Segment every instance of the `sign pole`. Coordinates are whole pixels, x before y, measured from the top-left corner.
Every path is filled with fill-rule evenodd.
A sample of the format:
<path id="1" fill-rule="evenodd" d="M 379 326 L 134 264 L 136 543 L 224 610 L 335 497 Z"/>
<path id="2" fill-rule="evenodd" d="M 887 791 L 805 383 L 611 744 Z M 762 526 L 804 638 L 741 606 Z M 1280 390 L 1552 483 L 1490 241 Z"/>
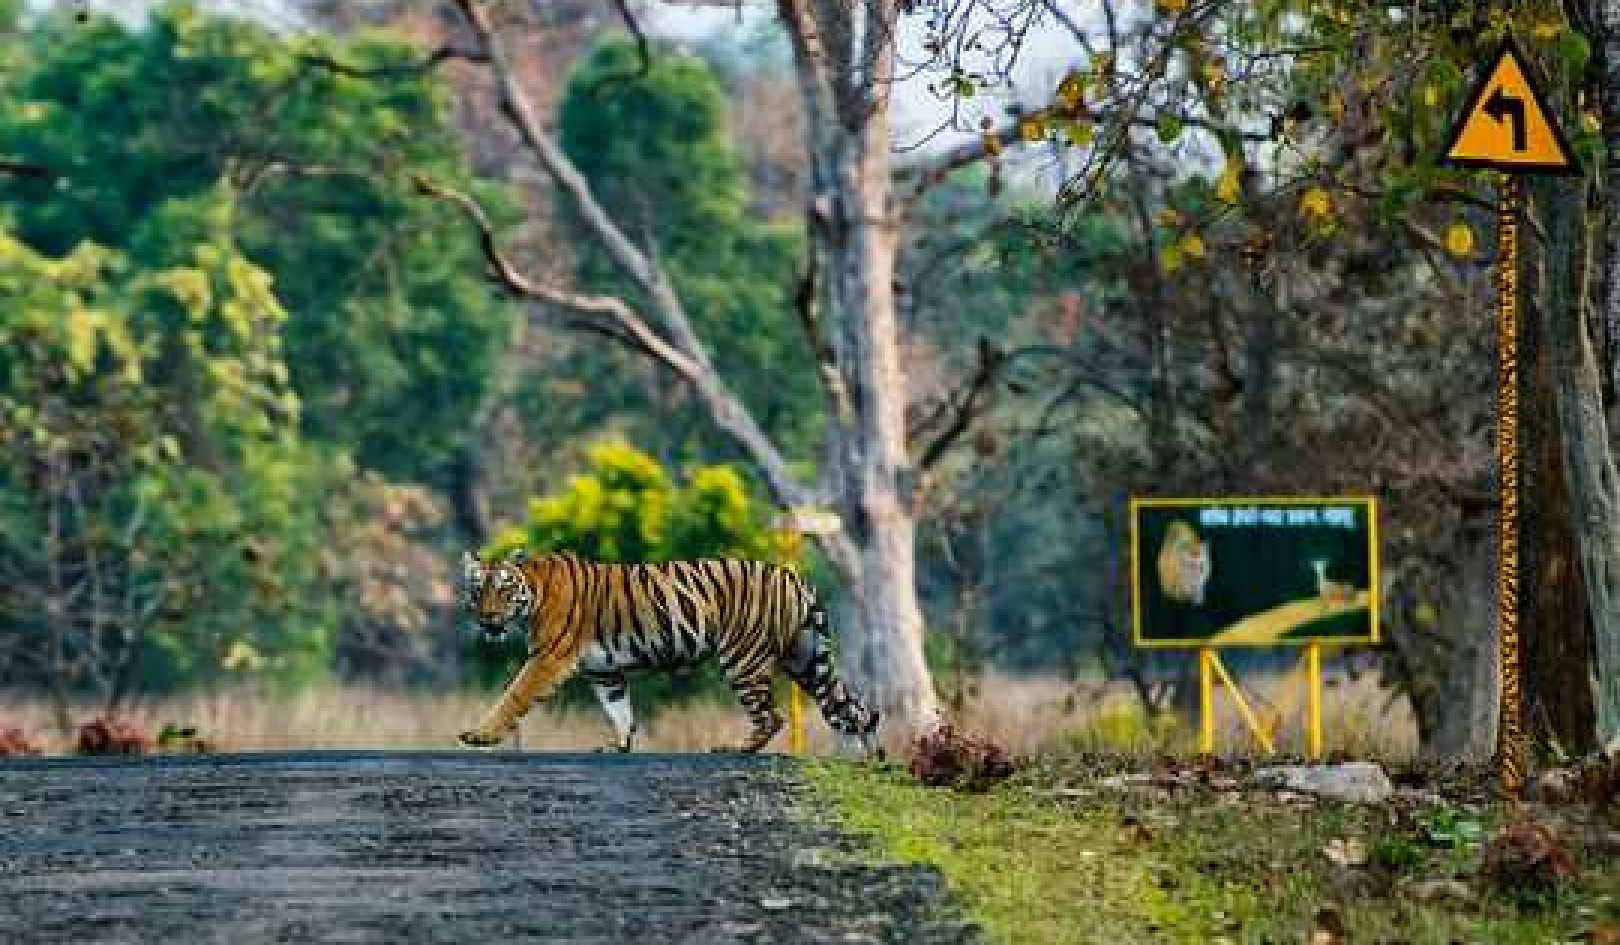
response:
<path id="1" fill-rule="evenodd" d="M 804 751 L 804 720 L 803 697 L 801 690 L 797 683 L 789 682 L 789 752 L 794 755 L 802 755 Z"/>
<path id="2" fill-rule="evenodd" d="M 1519 800 L 1526 772 L 1520 687 L 1519 548 L 1520 499 L 1517 269 L 1518 259 L 1518 213 L 1522 183 L 1512 174 L 1503 174 L 1499 187 L 1497 230 L 1497 401 L 1496 457 L 1499 476 L 1497 610 L 1501 690 L 1500 695 L 1497 758 L 1504 793 L 1511 802 Z"/>
<path id="3" fill-rule="evenodd" d="M 1312 642 L 1307 648 L 1306 654 L 1307 666 L 1307 753 L 1310 760 L 1321 760 L 1323 756 L 1322 696 L 1321 673 L 1321 644 Z"/>
<path id="4" fill-rule="evenodd" d="M 1215 737 L 1213 707 L 1213 651 L 1207 647 L 1199 649 L 1200 753 L 1212 756 L 1215 746 Z"/>
<path id="5" fill-rule="evenodd" d="M 1529 62 L 1511 38 L 1505 40 L 1469 95 L 1449 135 L 1441 163 L 1463 167 L 1499 170 L 1497 215 L 1496 302 L 1497 362 L 1495 454 L 1498 468 L 1497 611 L 1500 699 L 1495 758 L 1503 793 L 1511 804 L 1520 800 L 1526 769 L 1520 684 L 1519 542 L 1520 486 L 1517 275 L 1518 216 L 1522 193 L 1521 174 L 1580 175 L 1580 165 L 1528 66 Z"/>
<path id="6" fill-rule="evenodd" d="M 793 508 L 777 518 L 774 526 L 779 533 L 785 555 L 791 563 L 797 561 L 805 535 L 829 535 L 841 530 L 841 522 L 835 514 L 812 508 Z M 788 748 L 792 755 L 804 755 L 806 742 L 804 701 L 805 695 L 797 683 L 789 681 Z M 796 571 L 796 565 L 790 565 Z"/>

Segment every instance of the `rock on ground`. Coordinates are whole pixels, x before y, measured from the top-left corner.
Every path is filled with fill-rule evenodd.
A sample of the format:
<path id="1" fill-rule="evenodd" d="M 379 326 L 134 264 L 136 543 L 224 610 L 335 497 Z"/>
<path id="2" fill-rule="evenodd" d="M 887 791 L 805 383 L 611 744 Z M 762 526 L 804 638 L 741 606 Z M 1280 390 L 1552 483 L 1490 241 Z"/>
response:
<path id="1" fill-rule="evenodd" d="M 110 760 L 31 760 L 0 763 L 0 943 L 248 943 L 271 942 L 504 943 L 979 942 L 980 934 L 951 907 L 942 878 L 930 868 L 857 866 L 837 854 L 853 846 L 836 832 L 788 815 L 799 790 L 782 759 L 692 755 L 314 754 Z"/>
<path id="2" fill-rule="evenodd" d="M 1252 786 L 1308 794 L 1327 799 L 1355 803 L 1381 803 L 1393 796 L 1394 787 L 1384 770 L 1375 763 L 1358 761 L 1334 765 L 1289 765 L 1258 768 L 1248 780 Z"/>

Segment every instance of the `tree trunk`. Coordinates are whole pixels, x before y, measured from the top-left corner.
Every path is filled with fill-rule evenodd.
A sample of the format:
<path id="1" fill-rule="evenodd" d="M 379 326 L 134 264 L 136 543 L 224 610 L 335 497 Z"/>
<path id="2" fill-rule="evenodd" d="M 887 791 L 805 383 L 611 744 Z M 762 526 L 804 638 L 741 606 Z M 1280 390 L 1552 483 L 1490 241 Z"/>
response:
<path id="1" fill-rule="evenodd" d="M 1419 711 L 1420 738 L 1425 756 L 1448 760 L 1484 761 L 1493 754 L 1499 717 L 1500 678 L 1495 613 L 1495 529 L 1492 511 L 1470 515 L 1464 520 L 1454 577 L 1441 611 L 1448 615 L 1450 648 L 1434 665 L 1437 677 L 1427 711 Z"/>
<path id="2" fill-rule="evenodd" d="M 904 410 L 908 393 L 900 362 L 894 289 L 897 243 L 890 195 L 892 174 L 889 117 L 895 12 L 892 0 L 871 0 L 865 4 L 819 5 L 814 13 L 791 2 L 783 3 L 784 25 L 793 32 L 812 161 L 812 220 L 827 271 L 827 310 L 833 357 L 842 386 L 833 393 L 836 418 L 830 473 L 855 552 L 856 572 L 841 574 L 852 593 L 855 620 L 845 628 L 845 666 L 858 689 L 871 694 L 896 734 L 906 735 L 928 724 L 938 712 L 936 691 L 924 657 L 922 614 L 916 596 L 914 474 L 907 452 Z"/>
<path id="3" fill-rule="evenodd" d="M 1560 416 L 1566 436 L 1583 569 L 1593 617 L 1597 679 L 1597 721 L 1600 741 L 1606 744 L 1620 736 L 1620 485 L 1601 402 L 1601 371 L 1586 317 L 1581 317 L 1574 352 L 1578 369 L 1560 378 Z M 1593 273 L 1589 255 L 1581 267 L 1583 281 L 1601 280 L 1602 317 L 1611 338 L 1620 339 L 1620 0 L 1598 0 L 1592 4 L 1591 18 L 1601 82 L 1596 98 L 1601 104 L 1606 161 L 1602 171 L 1602 209 L 1596 234 L 1589 224 L 1587 237 L 1602 254 L 1602 271 Z M 1608 366 L 1611 371 L 1620 370 L 1620 362 Z M 1587 310 L 1582 296 L 1581 314 Z"/>
<path id="4" fill-rule="evenodd" d="M 1572 755 L 1594 748 L 1595 720 L 1593 707 L 1590 610 L 1580 568 L 1580 547 L 1576 537 L 1565 443 L 1559 423 L 1560 403 L 1568 388 L 1561 379 L 1566 372 L 1570 312 L 1578 310 L 1570 275 L 1581 244 L 1579 205 L 1567 188 L 1549 181 L 1534 188 L 1535 201 L 1529 211 L 1539 219 L 1548 240 L 1527 247 L 1527 293 L 1521 357 L 1527 395 L 1523 400 L 1524 494 L 1536 498 L 1523 504 L 1524 573 L 1533 578 L 1522 582 L 1524 719 L 1532 744 L 1551 741 Z"/>

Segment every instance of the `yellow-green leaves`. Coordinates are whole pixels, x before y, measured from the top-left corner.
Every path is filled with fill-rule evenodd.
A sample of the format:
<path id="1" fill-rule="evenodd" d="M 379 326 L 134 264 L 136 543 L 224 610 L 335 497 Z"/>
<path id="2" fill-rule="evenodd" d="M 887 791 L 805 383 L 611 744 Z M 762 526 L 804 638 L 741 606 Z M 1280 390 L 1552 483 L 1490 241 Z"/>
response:
<path id="1" fill-rule="evenodd" d="M 1070 145 L 1083 146 L 1093 142 L 1095 135 L 1095 129 L 1091 123 L 1084 121 L 1073 121 L 1065 123 L 1062 127 L 1062 132 L 1065 139 Z"/>
<path id="2" fill-rule="evenodd" d="M 768 508 L 752 499 L 740 474 L 726 466 L 705 466 L 693 471 L 688 486 L 682 487 L 652 457 L 621 441 L 604 441 L 588 450 L 589 471 L 572 477 L 562 493 L 530 500 L 528 528 L 502 535 L 487 552 L 500 552 L 525 543 L 531 552 L 562 547 L 579 551 L 601 561 L 668 560 L 673 558 L 729 555 L 792 563 L 784 537 L 768 530 Z"/>
<path id="3" fill-rule="evenodd" d="M 1079 74 L 1069 73 L 1058 85 L 1055 98 L 1058 108 L 1064 113 L 1072 116 L 1077 114 L 1084 109 L 1084 97 L 1085 81 Z"/>
<path id="4" fill-rule="evenodd" d="M 1242 157 L 1229 157 L 1216 186 L 1216 198 L 1227 204 L 1237 204 L 1241 197 L 1241 181 L 1244 165 Z"/>
<path id="5" fill-rule="evenodd" d="M 1324 224 L 1330 219 L 1333 207 L 1331 197 L 1327 190 L 1320 186 L 1312 186 L 1302 194 L 1299 203 L 1300 213 L 1312 222 L 1319 225 Z"/>
<path id="6" fill-rule="evenodd" d="M 200 270 L 191 268 L 174 268 L 160 271 L 152 279 L 154 285 L 171 295 L 186 310 L 192 321 L 201 323 L 206 317 L 213 301 L 213 295 L 208 276 Z"/>
<path id="7" fill-rule="evenodd" d="M 261 669 L 267 664 L 267 660 L 249 641 L 237 640 L 232 642 L 221 658 L 221 666 L 227 670 L 247 672 L 251 672 Z"/>
<path id="8" fill-rule="evenodd" d="M 1204 259 L 1206 252 L 1206 246 L 1202 237 L 1196 233 L 1189 232 L 1184 234 L 1177 239 L 1164 245 L 1159 252 L 1159 264 L 1166 274 L 1173 273 L 1196 261 Z"/>
<path id="9" fill-rule="evenodd" d="M 64 321 L 64 333 L 68 364 L 78 374 L 87 374 L 94 368 L 97 351 L 100 328 L 100 320 L 97 313 L 77 305 L 71 305 Z"/>
<path id="10" fill-rule="evenodd" d="M 1448 253 L 1457 259 L 1467 259 L 1473 255 L 1476 243 L 1474 234 L 1471 228 L 1465 223 L 1458 221 L 1448 225 L 1445 236 L 1445 244 Z"/>

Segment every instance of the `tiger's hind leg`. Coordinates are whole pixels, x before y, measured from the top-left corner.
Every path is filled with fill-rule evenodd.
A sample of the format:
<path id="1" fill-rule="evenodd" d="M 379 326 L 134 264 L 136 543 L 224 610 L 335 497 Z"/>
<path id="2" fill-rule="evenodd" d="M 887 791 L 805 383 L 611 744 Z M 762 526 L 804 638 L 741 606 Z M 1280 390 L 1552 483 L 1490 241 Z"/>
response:
<path id="1" fill-rule="evenodd" d="M 746 672 L 726 662 L 726 673 L 739 700 L 752 721 L 752 729 L 748 737 L 739 745 L 716 746 L 712 751 L 754 753 L 765 747 L 782 727 L 783 721 L 776 709 L 772 687 L 773 663 L 767 661 L 749 667 Z"/>
<path id="2" fill-rule="evenodd" d="M 841 734 L 848 748 L 856 748 L 868 758 L 882 758 L 882 752 L 877 740 L 879 713 L 862 702 L 836 674 L 827 617 L 819 602 L 813 602 L 784 666 L 789 677 L 815 700 L 824 718 L 830 726 Z"/>
<path id="3" fill-rule="evenodd" d="M 633 710 L 628 697 L 627 684 L 623 670 L 587 668 L 584 672 L 599 702 L 615 729 L 617 740 L 615 744 L 603 748 L 602 751 L 616 751 L 622 753 L 631 751 L 636 727 Z"/>

